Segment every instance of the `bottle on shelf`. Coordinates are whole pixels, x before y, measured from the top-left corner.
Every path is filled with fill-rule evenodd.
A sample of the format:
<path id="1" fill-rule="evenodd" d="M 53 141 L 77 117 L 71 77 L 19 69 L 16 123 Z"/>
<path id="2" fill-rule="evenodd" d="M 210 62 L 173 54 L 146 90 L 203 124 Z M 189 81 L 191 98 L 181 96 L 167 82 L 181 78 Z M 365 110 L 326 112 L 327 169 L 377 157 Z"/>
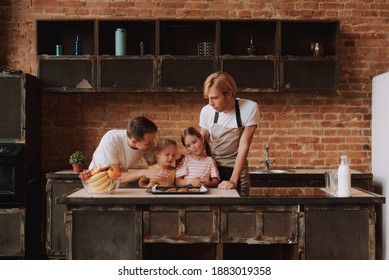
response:
<path id="1" fill-rule="evenodd" d="M 145 55 L 145 45 L 143 41 L 141 42 L 140 43 L 140 55 L 143 56 Z"/>
<path id="2" fill-rule="evenodd" d="M 247 47 L 247 51 L 248 55 L 256 55 L 257 53 L 257 48 L 254 44 L 254 40 L 252 35 L 250 38 L 250 43 L 248 49 Z"/>
<path id="3" fill-rule="evenodd" d="M 126 30 L 122 28 L 117 28 L 115 32 L 115 55 L 118 56 L 123 56 L 127 54 L 126 51 L 127 46 L 126 45 Z"/>
<path id="4" fill-rule="evenodd" d="M 349 197 L 351 192 L 351 170 L 349 165 L 348 158 L 347 156 L 341 156 L 340 160 L 340 164 L 338 170 L 338 182 L 337 197 Z"/>
<path id="5" fill-rule="evenodd" d="M 75 47 L 75 55 L 81 55 L 83 54 L 82 41 L 81 43 L 80 39 L 78 35 L 76 36 Z"/>

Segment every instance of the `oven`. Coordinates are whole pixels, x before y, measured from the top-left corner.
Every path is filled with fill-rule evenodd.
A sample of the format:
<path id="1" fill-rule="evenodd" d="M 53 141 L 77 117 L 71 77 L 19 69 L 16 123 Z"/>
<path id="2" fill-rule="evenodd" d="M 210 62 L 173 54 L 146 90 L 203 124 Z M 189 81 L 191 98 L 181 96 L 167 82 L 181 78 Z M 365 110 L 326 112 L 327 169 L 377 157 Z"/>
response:
<path id="1" fill-rule="evenodd" d="M 25 176 L 24 171 L 24 155 L 25 145 L 16 143 L 0 143 L 0 204 L 13 205 L 23 204 L 25 200 L 24 197 L 25 196 L 24 189 L 24 180 Z"/>

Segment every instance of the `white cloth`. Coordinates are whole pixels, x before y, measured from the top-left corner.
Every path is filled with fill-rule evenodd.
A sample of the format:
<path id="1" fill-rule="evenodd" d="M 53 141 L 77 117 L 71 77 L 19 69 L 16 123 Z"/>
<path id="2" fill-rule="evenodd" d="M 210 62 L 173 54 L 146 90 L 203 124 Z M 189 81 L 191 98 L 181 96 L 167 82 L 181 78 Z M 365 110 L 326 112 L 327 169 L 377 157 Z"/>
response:
<path id="1" fill-rule="evenodd" d="M 255 126 L 259 127 L 260 117 L 259 109 L 257 103 L 253 101 L 244 99 L 237 99 L 239 103 L 239 107 L 241 116 L 242 124 L 243 127 L 257 125 Z M 200 115 L 200 127 L 210 131 L 213 125 L 215 113 L 216 111 L 208 104 L 202 108 Z M 230 113 L 219 112 L 219 117 L 217 123 L 222 126 L 229 128 L 236 128 L 237 126 L 235 111 L 235 107 Z M 210 136 L 212 141 L 212 133 Z"/>
<path id="2" fill-rule="evenodd" d="M 154 148 L 150 148 L 146 153 L 140 150 L 131 148 L 128 144 L 127 139 L 127 135 L 126 130 L 110 130 L 103 136 L 98 146 L 93 155 L 89 168 L 90 169 L 97 167 L 103 167 L 112 164 L 119 164 L 122 171 L 126 171 L 134 164 L 141 160 L 143 156 L 149 164 L 154 163 Z"/>

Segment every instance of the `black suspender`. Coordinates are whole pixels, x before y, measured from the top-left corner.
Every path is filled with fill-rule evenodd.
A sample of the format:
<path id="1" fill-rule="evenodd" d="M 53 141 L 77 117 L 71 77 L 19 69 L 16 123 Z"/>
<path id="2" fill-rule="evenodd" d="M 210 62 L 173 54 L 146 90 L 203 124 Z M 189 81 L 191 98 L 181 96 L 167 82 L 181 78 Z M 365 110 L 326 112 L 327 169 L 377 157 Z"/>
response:
<path id="1" fill-rule="evenodd" d="M 237 125 L 239 128 L 242 127 L 242 122 L 240 113 L 239 104 L 238 100 L 236 99 L 235 98 L 235 103 L 236 117 Z M 217 123 L 218 122 L 219 114 L 216 110 L 214 118 L 214 123 Z"/>

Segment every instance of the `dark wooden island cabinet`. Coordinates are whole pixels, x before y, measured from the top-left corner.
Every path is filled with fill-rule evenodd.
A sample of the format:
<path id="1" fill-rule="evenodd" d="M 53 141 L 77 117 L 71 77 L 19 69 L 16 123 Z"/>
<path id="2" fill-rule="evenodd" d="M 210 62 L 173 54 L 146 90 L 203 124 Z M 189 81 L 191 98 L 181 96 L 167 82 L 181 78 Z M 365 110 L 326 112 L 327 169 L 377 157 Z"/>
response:
<path id="1" fill-rule="evenodd" d="M 354 187 L 350 198 L 331 197 L 321 188 L 273 188 L 262 196 L 254 197 L 242 197 L 234 190 L 226 190 L 210 189 L 208 194 L 182 195 L 155 195 L 138 188 L 126 188 L 117 190 L 116 194 L 90 195 L 82 189 L 58 197 L 58 203 L 66 204 L 67 259 L 74 259 L 375 259 L 376 254 L 375 225 L 376 221 L 375 206 L 385 202 L 385 198 L 374 193 Z"/>

